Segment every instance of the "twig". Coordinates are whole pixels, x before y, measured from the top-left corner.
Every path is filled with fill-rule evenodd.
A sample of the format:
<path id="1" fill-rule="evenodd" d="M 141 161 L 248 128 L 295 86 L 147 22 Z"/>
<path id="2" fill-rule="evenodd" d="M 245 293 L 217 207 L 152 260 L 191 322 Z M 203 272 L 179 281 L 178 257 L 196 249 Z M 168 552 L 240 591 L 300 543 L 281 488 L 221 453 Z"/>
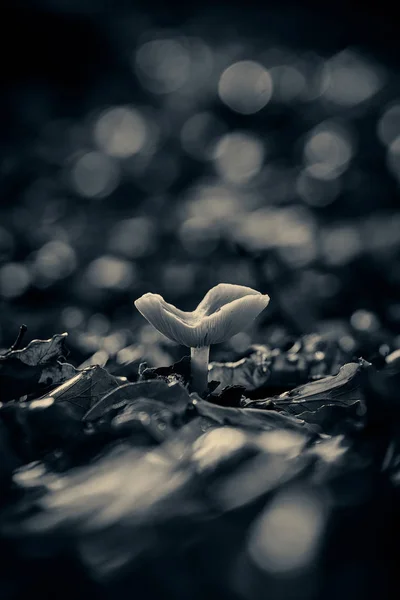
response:
<path id="1" fill-rule="evenodd" d="M 20 348 L 23 338 L 27 330 L 27 326 L 24 324 L 22 324 L 19 331 L 18 335 L 14 343 L 10 348 L 10 352 L 17 350 Z"/>

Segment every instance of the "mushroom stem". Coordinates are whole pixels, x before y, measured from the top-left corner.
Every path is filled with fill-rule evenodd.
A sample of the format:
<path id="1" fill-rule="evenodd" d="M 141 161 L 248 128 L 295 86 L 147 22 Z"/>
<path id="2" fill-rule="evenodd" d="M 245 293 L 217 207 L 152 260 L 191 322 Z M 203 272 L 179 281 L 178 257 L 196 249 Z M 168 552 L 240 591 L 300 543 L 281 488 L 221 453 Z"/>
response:
<path id="1" fill-rule="evenodd" d="M 206 346 L 202 347 L 191 347 L 191 364 L 192 386 L 193 391 L 201 394 L 207 390 L 208 386 L 208 369 L 210 346 Z"/>

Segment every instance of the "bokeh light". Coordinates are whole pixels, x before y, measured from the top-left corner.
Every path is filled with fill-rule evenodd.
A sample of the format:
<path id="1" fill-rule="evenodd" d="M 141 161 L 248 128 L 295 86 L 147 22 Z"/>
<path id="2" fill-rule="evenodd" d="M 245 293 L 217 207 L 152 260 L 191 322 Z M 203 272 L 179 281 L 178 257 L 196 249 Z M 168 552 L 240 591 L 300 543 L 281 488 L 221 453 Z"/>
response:
<path id="1" fill-rule="evenodd" d="M 246 437 L 244 433 L 238 429 L 226 426 L 217 428 L 207 432 L 196 441 L 193 445 L 193 461 L 197 468 L 203 472 L 213 468 L 221 459 L 226 452 L 231 455 L 237 450 L 241 448 L 246 441 Z"/>
<path id="2" fill-rule="evenodd" d="M 309 135 L 304 147 L 304 156 L 307 164 L 308 172 L 313 176 L 319 179 L 332 179 L 343 173 L 347 167 L 353 155 L 352 141 L 346 130 L 334 124 L 328 123 L 322 123 L 315 128 Z"/>
<path id="3" fill-rule="evenodd" d="M 264 155 L 264 147 L 262 142 L 256 136 L 243 132 L 235 132 L 224 135 L 217 143 L 213 154 L 217 170 L 222 177 L 227 181 L 231 183 L 240 185 L 245 183 L 260 172 L 263 163 Z"/>
<path id="4" fill-rule="evenodd" d="M 225 224 L 229 223 L 230 220 L 235 219 L 237 212 L 242 212 L 243 208 L 240 201 L 240 197 L 227 187 L 221 183 L 216 183 L 210 180 L 196 185 L 188 191 L 185 207 L 185 212 L 188 217 L 207 219 L 211 223 L 218 223 L 222 230 Z"/>
<path id="5" fill-rule="evenodd" d="M 135 58 L 135 69 L 141 83 L 150 91 L 157 94 L 162 94 L 174 92 L 183 86 L 189 78 L 191 65 L 190 55 L 182 40 L 176 39 L 155 39 L 146 42 L 138 48 Z"/>
<path id="6" fill-rule="evenodd" d="M 104 154 L 95 151 L 91 151 L 84 154 L 75 160 L 71 172 L 72 184 L 77 193 L 85 197 L 92 198 L 104 198 L 111 194 L 116 188 L 119 182 L 119 173 L 118 168 L 115 162 Z"/>
<path id="7" fill-rule="evenodd" d="M 131 287 L 135 279 L 136 273 L 136 269 L 134 264 L 126 260 L 119 259 L 115 257 L 106 255 L 98 258 L 91 262 L 87 270 L 86 276 L 89 283 L 94 287 L 115 290 L 124 290 Z"/>
<path id="8" fill-rule="evenodd" d="M 295 432 L 286 430 L 284 431 L 276 430 L 274 431 L 264 432 L 259 435 L 256 442 L 265 450 L 270 453 L 277 454 L 282 454 L 289 458 L 295 458 L 297 455 L 300 449 L 304 447 L 304 437 Z"/>
<path id="9" fill-rule="evenodd" d="M 398 137 L 400 136 L 400 103 L 395 103 L 386 108 L 381 117 L 378 123 L 377 131 L 380 139 L 382 143 L 388 146 Z"/>
<path id="10" fill-rule="evenodd" d="M 268 71 L 259 63 L 248 60 L 244 60 L 235 63 L 231 65 L 223 72 L 219 81 L 218 90 L 221 101 L 234 111 L 246 115 L 254 114 L 266 106 L 272 96 L 273 86 L 272 79 Z"/>
<path id="11" fill-rule="evenodd" d="M 315 558 L 325 523 L 325 512 L 322 499 L 317 494 L 300 490 L 280 493 L 252 527 L 248 548 L 251 558 L 260 569 L 276 574 L 285 574 L 303 569 L 309 566 Z"/>
<path id="12" fill-rule="evenodd" d="M 355 311 L 351 317 L 350 322 L 353 328 L 358 331 L 367 332 L 376 331 L 379 327 L 379 322 L 377 318 L 374 314 L 369 311 L 362 309 L 358 309 L 360 310 Z"/>
<path id="13" fill-rule="evenodd" d="M 321 241 L 323 249 L 323 254 L 326 264 L 336 266 L 348 263 L 362 252 L 362 242 L 360 234 L 357 229 L 348 225 L 340 225 L 342 226 L 333 227 L 325 229 Z"/>
<path id="14" fill-rule="evenodd" d="M 122 221 L 115 223 L 110 232 L 108 245 L 111 252 L 119 253 L 129 258 L 137 258 L 145 255 L 152 251 L 155 245 L 155 238 L 156 233 L 155 226 L 151 219 L 145 216 L 122 220 Z"/>
<path id="15" fill-rule="evenodd" d="M 74 306 L 69 306 L 62 310 L 61 317 L 62 322 L 66 329 L 71 330 L 75 329 L 82 326 L 84 322 L 85 318 L 83 311 L 79 308 Z"/>
<path id="16" fill-rule="evenodd" d="M 278 247 L 304 248 L 308 252 L 313 255 L 315 251 L 315 223 L 307 212 L 300 208 L 289 208 L 280 210 L 268 209 L 260 209 L 249 214 L 238 227 L 236 233 L 237 237 L 251 249 L 256 250 Z"/>
<path id="17" fill-rule="evenodd" d="M 382 212 L 381 214 L 375 214 L 368 217 L 360 224 L 364 242 L 368 251 L 379 253 L 386 250 L 392 251 L 399 247 L 400 243 L 400 215 L 396 212 L 390 212 L 386 213 Z"/>
<path id="18" fill-rule="evenodd" d="M 95 313 L 90 316 L 87 322 L 87 331 L 92 334 L 101 336 L 105 336 L 109 331 L 111 325 L 110 321 L 104 314 L 100 313 Z"/>
<path id="19" fill-rule="evenodd" d="M 222 121 L 216 117 L 210 112 L 206 111 L 197 113 L 189 118 L 184 124 L 181 131 L 181 141 L 183 149 L 190 155 L 199 160 L 206 160 L 211 159 L 216 140 L 226 132 L 226 127 Z"/>
<path id="20" fill-rule="evenodd" d="M 34 276 L 36 285 L 47 285 L 54 281 L 65 278 L 73 272 L 77 265 L 77 259 L 74 249 L 68 244 L 64 242 L 55 240 L 47 243 L 37 252 L 33 262 L 32 269 Z"/>
<path id="21" fill-rule="evenodd" d="M 339 194 L 341 190 L 340 178 L 331 179 L 321 178 L 313 175 L 309 168 L 306 167 L 298 176 L 296 184 L 296 191 L 305 203 L 313 207 L 322 207 L 327 206 L 333 202 Z"/>
<path id="22" fill-rule="evenodd" d="M 22 295 L 28 288 L 31 282 L 31 277 L 28 269 L 24 264 L 11 262 L 3 265 L 0 269 L 0 295 L 7 299 L 12 299 Z"/>
<path id="23" fill-rule="evenodd" d="M 217 246 L 220 236 L 220 228 L 213 226 L 208 218 L 199 216 L 187 219 L 182 225 L 179 232 L 179 236 L 182 244 L 186 251 L 191 255 L 201 257 L 211 254 Z"/>
<path id="24" fill-rule="evenodd" d="M 299 69 L 292 65 L 278 65 L 268 69 L 273 83 L 273 99 L 277 101 L 289 103 L 303 98 L 305 92 L 307 87 L 307 82 L 305 77 Z"/>
<path id="25" fill-rule="evenodd" d="M 146 122 L 140 112 L 134 109 L 126 107 L 115 107 L 108 110 L 101 114 L 95 125 L 94 132 L 95 139 L 101 150 L 113 157 L 124 158 L 134 155 L 142 149 L 145 144 L 147 136 Z"/>
<path id="26" fill-rule="evenodd" d="M 376 94 L 382 87 L 384 80 L 383 74 L 381 73 L 364 59 L 356 53 L 350 50 L 344 50 L 334 56 L 326 62 L 322 75 L 321 83 L 321 87 L 323 95 L 326 99 L 336 104 L 347 107 L 356 105 L 367 100 Z"/>
<path id="27" fill-rule="evenodd" d="M 388 149 L 387 156 L 387 164 L 389 168 L 392 173 L 396 178 L 396 179 L 400 181 L 400 136 L 397 136 L 391 143 Z"/>

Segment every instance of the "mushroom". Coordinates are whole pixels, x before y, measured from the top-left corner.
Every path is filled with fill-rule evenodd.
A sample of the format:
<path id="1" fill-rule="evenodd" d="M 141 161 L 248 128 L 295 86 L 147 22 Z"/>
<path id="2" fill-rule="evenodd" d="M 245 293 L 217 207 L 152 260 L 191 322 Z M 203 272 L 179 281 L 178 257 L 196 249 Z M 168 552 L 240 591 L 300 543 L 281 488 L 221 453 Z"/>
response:
<path id="1" fill-rule="evenodd" d="M 148 322 L 168 338 L 178 343 L 191 348 L 191 363 L 192 389 L 200 394 L 206 391 L 208 386 L 208 366 L 210 345 L 223 342 L 227 340 L 247 327 L 262 311 L 268 305 L 270 298 L 251 288 L 245 286 L 229 284 L 219 284 L 211 289 L 193 312 L 185 312 L 166 302 L 161 295 L 150 293 L 145 294 L 135 301 L 135 306 Z"/>

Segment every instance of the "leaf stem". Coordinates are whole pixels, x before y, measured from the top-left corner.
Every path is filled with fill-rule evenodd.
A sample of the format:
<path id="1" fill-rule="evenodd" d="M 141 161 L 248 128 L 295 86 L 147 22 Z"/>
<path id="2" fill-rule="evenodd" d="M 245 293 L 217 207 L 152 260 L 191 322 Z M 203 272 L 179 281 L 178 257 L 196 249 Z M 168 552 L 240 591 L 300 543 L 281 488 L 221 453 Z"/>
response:
<path id="1" fill-rule="evenodd" d="M 203 347 L 191 347 L 191 365 L 192 387 L 192 391 L 196 392 L 200 395 L 206 391 L 208 387 L 208 369 L 210 346 Z"/>
<path id="2" fill-rule="evenodd" d="M 27 326 L 25 324 L 21 324 L 19 332 L 17 338 L 13 345 L 10 347 L 10 351 L 14 351 L 19 349 L 21 345 L 24 336 L 27 330 Z"/>

